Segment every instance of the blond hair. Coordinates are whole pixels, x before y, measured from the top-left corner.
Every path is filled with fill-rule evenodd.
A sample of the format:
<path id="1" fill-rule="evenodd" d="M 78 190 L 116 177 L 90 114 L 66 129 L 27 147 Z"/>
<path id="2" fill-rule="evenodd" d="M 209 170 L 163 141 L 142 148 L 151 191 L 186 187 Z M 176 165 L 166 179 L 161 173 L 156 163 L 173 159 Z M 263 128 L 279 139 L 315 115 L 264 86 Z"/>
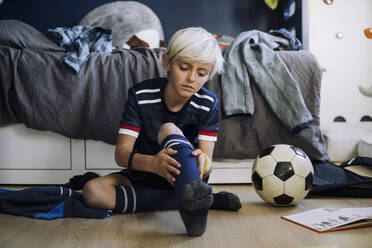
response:
<path id="1" fill-rule="evenodd" d="M 198 62 L 209 64 L 213 64 L 213 68 L 210 75 L 211 79 L 215 74 L 223 72 L 223 67 L 224 61 L 221 50 L 216 40 L 213 35 L 208 32 L 203 28 L 199 27 L 190 27 L 184 29 L 178 30 L 171 38 L 168 46 L 166 52 L 168 56 L 168 62 L 171 63 L 179 59 L 187 61 Z"/>

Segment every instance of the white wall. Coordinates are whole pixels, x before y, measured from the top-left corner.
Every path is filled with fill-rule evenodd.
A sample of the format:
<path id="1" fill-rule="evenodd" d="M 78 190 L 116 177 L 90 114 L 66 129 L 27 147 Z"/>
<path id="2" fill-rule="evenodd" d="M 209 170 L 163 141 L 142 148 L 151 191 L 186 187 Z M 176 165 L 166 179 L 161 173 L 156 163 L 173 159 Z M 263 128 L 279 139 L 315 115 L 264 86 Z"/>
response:
<path id="1" fill-rule="evenodd" d="M 326 124 L 333 121 L 334 117 L 340 115 L 344 116 L 348 122 L 357 123 L 363 115 L 368 115 L 372 116 L 372 97 L 366 97 L 359 92 L 358 87 L 360 85 L 367 87 L 372 85 L 372 39 L 367 39 L 362 31 L 366 28 L 372 28 L 372 0 L 334 0 L 333 5 L 327 5 L 321 0 L 309 0 L 309 49 L 317 58 L 321 66 L 328 70 L 323 75 L 321 98 L 321 109 L 320 116 L 321 124 Z M 344 36 L 341 40 L 335 37 L 337 32 L 342 32 Z"/>

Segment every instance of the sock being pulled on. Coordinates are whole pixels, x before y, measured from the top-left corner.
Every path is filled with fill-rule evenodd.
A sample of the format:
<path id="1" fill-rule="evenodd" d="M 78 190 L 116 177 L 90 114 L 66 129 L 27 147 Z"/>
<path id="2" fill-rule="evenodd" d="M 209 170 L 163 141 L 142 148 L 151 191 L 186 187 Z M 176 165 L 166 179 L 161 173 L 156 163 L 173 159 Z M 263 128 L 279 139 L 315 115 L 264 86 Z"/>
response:
<path id="1" fill-rule="evenodd" d="M 213 202 L 213 196 L 212 189 L 209 185 L 202 181 L 201 182 L 198 167 L 197 158 L 191 154 L 194 149 L 193 147 L 184 136 L 175 134 L 167 136 L 162 142 L 161 147 L 165 149 L 171 148 L 177 151 L 177 154 L 171 156 L 181 164 L 179 175 L 174 175 L 176 179 L 174 186 L 179 205 L 179 211 L 186 228 L 187 232 L 191 236 L 199 236 L 203 234 L 206 228 L 207 222 L 208 212 Z"/>

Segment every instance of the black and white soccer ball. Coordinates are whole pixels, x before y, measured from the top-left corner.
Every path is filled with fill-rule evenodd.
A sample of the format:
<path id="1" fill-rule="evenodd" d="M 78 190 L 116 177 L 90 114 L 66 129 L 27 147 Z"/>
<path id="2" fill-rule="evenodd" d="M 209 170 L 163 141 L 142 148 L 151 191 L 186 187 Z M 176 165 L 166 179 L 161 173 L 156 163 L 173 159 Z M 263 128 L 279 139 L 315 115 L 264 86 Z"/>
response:
<path id="1" fill-rule="evenodd" d="M 312 184 L 314 172 L 312 164 L 307 155 L 300 149 L 294 146 L 285 144 L 281 144 L 277 145 L 273 145 L 263 150 L 255 160 L 252 169 L 252 183 L 258 195 L 265 201 L 278 206 L 287 206 L 292 205 L 304 199 L 310 190 Z"/>

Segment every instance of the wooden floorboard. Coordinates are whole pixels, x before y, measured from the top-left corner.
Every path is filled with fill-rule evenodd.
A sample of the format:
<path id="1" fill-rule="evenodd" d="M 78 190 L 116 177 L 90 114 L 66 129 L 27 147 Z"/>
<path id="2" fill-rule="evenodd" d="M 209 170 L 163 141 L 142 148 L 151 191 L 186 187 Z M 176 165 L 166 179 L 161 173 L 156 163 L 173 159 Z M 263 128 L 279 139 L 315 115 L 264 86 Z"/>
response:
<path id="1" fill-rule="evenodd" d="M 28 248 L 91 247 L 149 247 L 153 248 L 160 247 L 241 247 L 296 247 L 322 245 L 338 245 L 338 247 L 372 247 L 372 228 L 365 228 L 320 234 L 281 219 L 280 215 L 287 215 L 319 207 L 372 207 L 372 199 L 321 197 L 308 198 L 293 207 L 274 207 L 263 202 L 255 192 L 251 185 L 213 185 L 214 192 L 225 190 L 233 192 L 240 196 L 243 206 L 239 212 L 215 211 L 210 211 L 207 229 L 203 236 L 194 238 L 186 236 L 184 227 L 177 211 L 165 211 L 127 215 L 114 215 L 104 220 L 74 218 L 58 219 L 50 221 L 0 214 L 0 248 L 17 248 L 24 247 Z"/>

